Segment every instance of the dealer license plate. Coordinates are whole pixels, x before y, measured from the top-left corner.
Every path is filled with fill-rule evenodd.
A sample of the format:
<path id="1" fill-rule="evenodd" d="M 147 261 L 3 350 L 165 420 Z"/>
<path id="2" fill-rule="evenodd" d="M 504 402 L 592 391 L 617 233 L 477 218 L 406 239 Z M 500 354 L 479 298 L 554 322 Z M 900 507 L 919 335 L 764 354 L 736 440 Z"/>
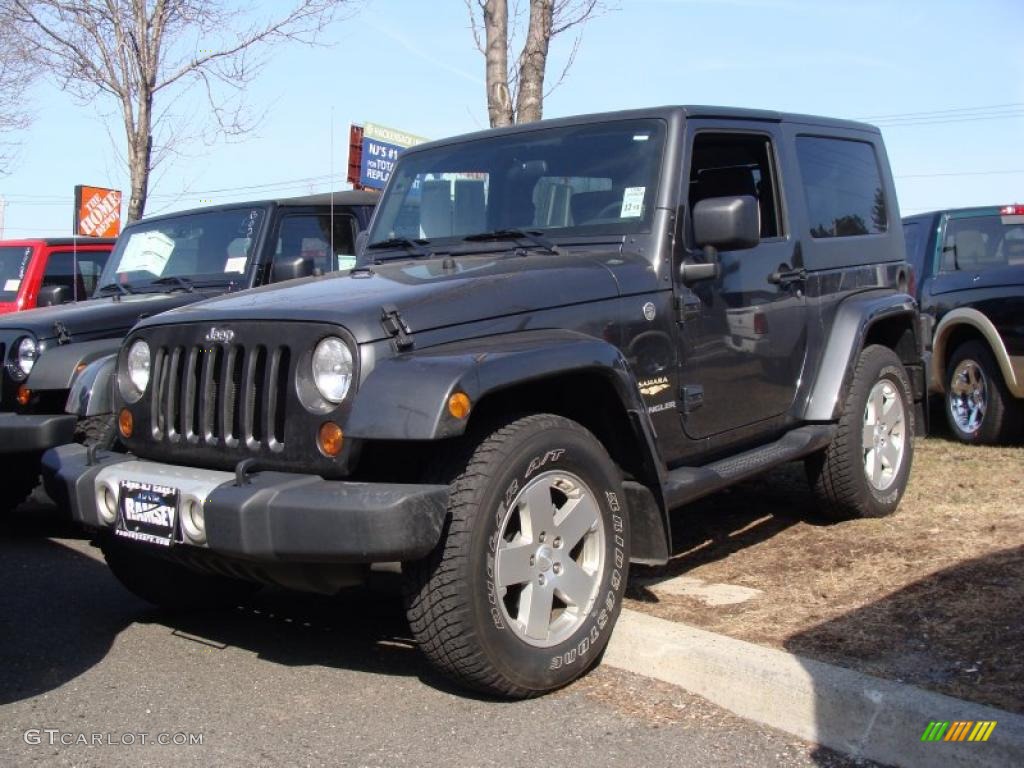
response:
<path id="1" fill-rule="evenodd" d="M 173 543 L 179 496 L 178 489 L 171 487 L 136 481 L 121 481 L 119 489 L 119 520 L 114 532 L 118 535 L 136 540 L 159 545 L 168 546 Z"/>

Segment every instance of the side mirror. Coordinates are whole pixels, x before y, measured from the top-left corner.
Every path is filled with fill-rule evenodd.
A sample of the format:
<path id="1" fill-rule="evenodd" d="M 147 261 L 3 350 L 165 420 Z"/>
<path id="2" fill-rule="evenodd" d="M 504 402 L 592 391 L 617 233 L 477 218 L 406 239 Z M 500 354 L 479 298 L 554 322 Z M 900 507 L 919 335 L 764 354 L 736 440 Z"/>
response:
<path id="1" fill-rule="evenodd" d="M 273 264 L 271 278 L 272 282 L 281 282 L 310 276 L 314 274 L 314 263 L 313 259 L 300 256 L 276 259 Z"/>
<path id="2" fill-rule="evenodd" d="M 62 285 L 45 285 L 39 289 L 36 303 L 37 307 L 44 307 L 60 305 L 69 302 L 71 298 L 68 286 Z"/>
<path id="3" fill-rule="evenodd" d="M 693 226 L 696 245 L 702 248 L 711 247 L 717 250 L 741 250 L 755 247 L 760 241 L 760 214 L 757 201 L 753 196 L 744 196 L 710 198 L 702 200 L 695 205 L 693 212 Z"/>

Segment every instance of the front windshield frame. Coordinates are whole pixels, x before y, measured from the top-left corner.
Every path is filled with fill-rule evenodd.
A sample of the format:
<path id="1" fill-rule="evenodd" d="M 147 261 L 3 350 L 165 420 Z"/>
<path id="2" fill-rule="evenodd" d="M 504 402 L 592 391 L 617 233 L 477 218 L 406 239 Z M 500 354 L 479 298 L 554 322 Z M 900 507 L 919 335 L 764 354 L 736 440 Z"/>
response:
<path id="1" fill-rule="evenodd" d="M 367 249 L 417 251 L 409 244 L 429 245 L 430 251 L 456 252 L 464 249 L 479 250 L 482 243 L 466 242 L 465 237 L 508 229 L 531 232 L 552 240 L 585 240 L 596 236 L 616 237 L 650 232 L 664 181 L 663 162 L 667 144 L 668 122 L 659 116 L 596 121 L 502 133 L 408 151 L 399 160 L 378 206 L 367 236 Z M 446 182 L 455 191 L 447 192 L 452 210 L 450 231 L 442 218 L 440 233 L 427 230 L 422 205 L 416 201 L 417 184 L 421 201 L 427 191 L 426 182 L 441 185 L 439 196 L 444 205 Z M 605 205 L 620 212 L 610 217 L 577 222 L 571 209 L 572 198 L 581 191 L 616 198 Z M 476 190 L 476 218 L 459 227 L 457 182 L 477 180 L 484 192 Z M 579 141 L 602 142 L 621 147 L 621 152 L 598 156 L 595 152 L 557 150 L 580 146 Z M 553 218 L 548 202 L 561 195 L 561 206 Z M 627 215 L 625 207 L 627 195 L 638 203 Z M 515 183 L 529 185 L 521 188 L 517 197 Z M 630 163 L 631 157 L 643 160 L 639 163 Z"/>
<path id="2" fill-rule="evenodd" d="M 248 284 L 258 266 L 258 257 L 272 214 L 270 205 L 241 204 L 236 206 L 190 211 L 138 221 L 126 228 L 118 238 L 97 284 L 97 295 L 107 286 L 113 283 L 128 287 L 133 292 L 153 292 L 179 288 L 181 284 L 172 278 L 179 278 L 198 287 Z M 134 239 L 151 234 L 159 243 L 161 237 L 171 241 L 166 232 L 185 226 L 190 220 L 194 229 L 206 224 L 209 232 L 203 229 L 193 239 L 197 241 L 193 269 L 168 268 L 174 257 L 174 245 L 168 254 L 160 272 L 141 269 L 133 270 L 121 270 L 127 252 Z M 219 271 L 207 268 L 198 269 L 203 255 L 199 252 L 204 234 L 219 236 L 217 242 L 224 245 L 223 264 Z M 220 260 L 216 255 L 211 259 L 208 254 L 205 268 Z M 238 253 L 238 241 L 247 241 L 241 246 L 242 250 Z M 237 261 L 244 258 L 244 264 Z"/>
<path id="3" fill-rule="evenodd" d="M 0 247 L 0 302 L 12 302 L 16 300 L 37 246 L 31 245 L 5 245 Z"/>

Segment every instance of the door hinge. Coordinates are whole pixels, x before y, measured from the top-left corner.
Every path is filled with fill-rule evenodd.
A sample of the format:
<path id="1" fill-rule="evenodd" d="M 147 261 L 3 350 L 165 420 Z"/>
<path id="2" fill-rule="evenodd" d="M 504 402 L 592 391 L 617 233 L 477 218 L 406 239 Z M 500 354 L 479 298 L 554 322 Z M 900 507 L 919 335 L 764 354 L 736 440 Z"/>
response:
<path id="1" fill-rule="evenodd" d="M 688 292 L 675 297 L 675 305 L 677 322 L 685 322 L 699 317 L 701 313 L 702 304 L 699 298 L 694 294 Z"/>
<path id="2" fill-rule="evenodd" d="M 687 414 L 691 413 L 699 408 L 703 405 L 704 393 L 703 386 L 699 385 L 683 385 L 680 390 L 680 399 L 682 406 L 683 413 Z"/>
<path id="3" fill-rule="evenodd" d="M 382 316 L 381 321 L 384 331 L 392 338 L 396 351 L 400 352 L 411 348 L 415 345 L 410 329 L 403 319 L 398 309 L 393 305 L 383 305 L 382 310 Z"/>

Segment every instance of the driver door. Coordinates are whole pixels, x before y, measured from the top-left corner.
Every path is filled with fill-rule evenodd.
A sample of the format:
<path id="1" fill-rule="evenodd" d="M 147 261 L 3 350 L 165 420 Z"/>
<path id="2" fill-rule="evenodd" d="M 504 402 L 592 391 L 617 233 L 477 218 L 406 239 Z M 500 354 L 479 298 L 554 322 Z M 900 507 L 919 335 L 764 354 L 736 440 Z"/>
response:
<path id="1" fill-rule="evenodd" d="M 688 438 L 702 439 L 736 430 L 785 413 L 794 401 L 806 352 L 805 300 L 799 271 L 802 266 L 798 241 L 788 232 L 775 148 L 780 138 L 772 125 L 766 123 L 753 132 L 747 123 L 739 123 L 736 130 L 723 130 L 720 121 L 704 130 L 698 121 L 689 122 L 687 220 L 692 220 L 693 207 L 703 199 L 744 195 L 756 197 L 760 219 L 760 242 L 751 249 L 717 252 L 720 268 L 716 277 L 685 284 L 677 273 L 681 401 L 680 415 Z M 692 231 L 687 233 L 685 259 L 702 261 L 703 255 L 693 242 Z"/>

